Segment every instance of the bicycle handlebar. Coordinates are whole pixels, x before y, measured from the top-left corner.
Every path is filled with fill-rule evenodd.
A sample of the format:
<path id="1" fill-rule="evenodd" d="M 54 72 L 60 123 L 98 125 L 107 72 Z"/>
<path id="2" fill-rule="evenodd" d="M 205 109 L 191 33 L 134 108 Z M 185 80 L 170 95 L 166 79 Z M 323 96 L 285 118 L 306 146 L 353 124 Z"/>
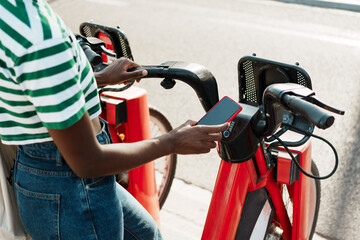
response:
<path id="1" fill-rule="evenodd" d="M 301 85 L 290 83 L 282 83 L 278 84 L 273 84 L 266 88 L 264 92 L 263 99 L 265 110 L 268 116 L 267 122 L 268 128 L 266 132 L 267 135 L 271 135 L 276 129 L 281 122 L 281 120 L 276 119 L 279 109 L 276 109 L 276 105 L 280 105 L 293 112 L 300 115 L 319 128 L 324 129 L 329 128 L 334 122 L 335 118 L 323 109 L 324 108 L 334 113 L 340 114 L 344 114 L 344 112 L 327 106 L 319 101 L 315 101 L 315 93 L 311 90 Z"/>
<path id="2" fill-rule="evenodd" d="M 184 82 L 194 89 L 203 107 L 206 112 L 212 108 L 219 100 L 217 83 L 215 78 L 210 71 L 209 71 L 204 67 L 198 64 L 178 61 L 169 61 L 159 65 L 149 66 L 144 66 L 140 68 L 130 69 L 133 71 L 143 69 L 147 70 L 148 75 L 142 78 L 164 78 L 164 79 L 161 85 L 166 89 L 172 88 L 175 84 L 174 79 L 179 80 Z"/>
<path id="3" fill-rule="evenodd" d="M 331 127 L 334 122 L 335 118 L 327 113 L 322 109 L 296 96 L 293 96 L 288 94 L 284 94 L 282 98 L 282 102 L 290 109 L 295 111 L 299 113 L 320 129 L 325 129 Z"/>
<path id="4" fill-rule="evenodd" d="M 82 48 L 86 56 L 89 60 L 90 63 L 96 65 L 101 63 L 102 61 L 102 60 L 101 56 L 93 51 L 88 44 L 84 43 L 80 43 L 80 45 L 83 44 Z"/>
<path id="5" fill-rule="evenodd" d="M 90 46 L 88 39 L 80 35 L 76 35 L 76 37 L 87 58 L 89 61 L 93 66 L 102 63 L 102 57 L 93 50 Z"/>

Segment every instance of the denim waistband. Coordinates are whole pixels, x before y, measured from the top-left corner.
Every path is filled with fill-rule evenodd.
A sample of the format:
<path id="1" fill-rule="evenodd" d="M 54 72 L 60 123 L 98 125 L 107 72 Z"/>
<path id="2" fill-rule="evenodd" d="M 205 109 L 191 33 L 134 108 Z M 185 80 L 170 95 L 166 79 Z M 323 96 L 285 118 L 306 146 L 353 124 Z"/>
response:
<path id="1" fill-rule="evenodd" d="M 18 147 L 20 151 L 24 151 L 27 154 L 34 157 L 42 159 L 55 160 L 56 160 L 56 165 L 60 166 L 64 166 L 65 162 L 59 150 L 56 145 L 53 141 L 42 143 L 37 143 L 25 145 L 19 145 Z M 97 139 L 100 144 L 108 144 L 112 142 L 110 134 L 108 127 L 108 123 L 104 120 L 100 118 L 99 117 L 101 126 L 101 131 L 95 135 Z"/>

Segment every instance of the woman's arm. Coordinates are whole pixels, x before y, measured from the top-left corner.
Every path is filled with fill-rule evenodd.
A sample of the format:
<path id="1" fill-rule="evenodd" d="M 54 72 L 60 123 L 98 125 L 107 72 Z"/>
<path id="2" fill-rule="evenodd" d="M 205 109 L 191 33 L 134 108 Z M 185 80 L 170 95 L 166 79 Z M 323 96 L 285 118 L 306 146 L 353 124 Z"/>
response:
<path id="1" fill-rule="evenodd" d="M 48 129 L 49 132 L 58 148 L 73 171 L 80 177 L 84 178 L 108 175 L 130 170 L 162 156 L 172 153 L 183 154 L 192 154 L 205 153 L 216 147 L 216 141 L 221 140 L 221 132 L 227 128 L 227 124 L 216 126 L 192 126 L 196 123 L 190 121 L 175 129 L 168 133 L 156 138 L 133 143 L 127 143 L 103 145 L 99 144 L 96 138 L 91 121 L 87 112 L 81 119 L 73 125 L 65 129 Z M 139 65 L 125 58 L 119 58 L 100 72 L 96 73 L 95 77 L 99 85 L 105 85 L 123 83 L 146 76 L 147 72 L 143 70 L 128 72 L 129 69 L 139 67 Z"/>
<path id="2" fill-rule="evenodd" d="M 124 143 L 103 145 L 99 144 L 93 131 L 91 122 L 87 112 L 77 123 L 66 129 L 59 130 L 49 129 L 49 132 L 66 161 L 75 173 L 80 177 L 85 178 L 103 176 L 130 170 L 162 156 L 172 153 L 183 154 L 191 154 L 206 153 L 216 146 L 216 142 L 221 140 L 221 132 L 227 129 L 229 123 L 215 126 L 193 126 L 194 122 L 189 121 L 168 133 L 156 138 L 133 143 Z"/>

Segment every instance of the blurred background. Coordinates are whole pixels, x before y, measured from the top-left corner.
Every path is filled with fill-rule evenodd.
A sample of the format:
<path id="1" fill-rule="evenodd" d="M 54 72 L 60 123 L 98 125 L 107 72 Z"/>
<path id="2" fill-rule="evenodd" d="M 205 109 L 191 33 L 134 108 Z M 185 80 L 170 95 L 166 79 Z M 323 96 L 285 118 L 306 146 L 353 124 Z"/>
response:
<path id="1" fill-rule="evenodd" d="M 327 239 L 356 239 L 360 234 L 360 187 L 360 159 L 359 155 L 360 129 L 359 125 L 360 117 L 360 22 L 359 1 L 348 1 L 344 4 L 332 5 L 324 5 L 324 1 L 224 0 L 220 1 L 210 0 L 149 0 L 51 0 L 50 4 L 72 30 L 77 34 L 81 22 L 92 20 L 96 23 L 114 27 L 119 25 L 129 39 L 135 61 L 141 64 L 158 64 L 172 60 L 198 63 L 209 69 L 217 79 L 220 97 L 227 95 L 234 99 L 238 99 L 237 63 L 241 57 L 255 53 L 260 57 L 292 64 L 299 63 L 308 73 L 312 80 L 313 88 L 319 98 L 329 105 L 345 110 L 345 116 L 338 116 L 333 126 L 327 131 L 317 130 L 316 133 L 330 140 L 338 150 L 340 161 L 338 170 L 332 178 L 322 181 L 322 191 L 320 213 L 316 233 Z M 168 118 L 174 127 L 189 119 L 197 120 L 205 113 L 193 90 L 185 84 L 178 82 L 172 90 L 163 90 L 158 79 L 146 79 L 137 84 L 147 90 L 149 103 L 160 109 Z M 179 156 L 176 177 L 187 183 L 208 191 L 212 190 L 220 161 L 215 150 L 209 154 L 198 156 Z M 334 165 L 334 154 L 328 146 L 314 140 L 313 157 L 322 175 L 329 173 Z M 328 1 L 333 4 L 337 2 Z"/>

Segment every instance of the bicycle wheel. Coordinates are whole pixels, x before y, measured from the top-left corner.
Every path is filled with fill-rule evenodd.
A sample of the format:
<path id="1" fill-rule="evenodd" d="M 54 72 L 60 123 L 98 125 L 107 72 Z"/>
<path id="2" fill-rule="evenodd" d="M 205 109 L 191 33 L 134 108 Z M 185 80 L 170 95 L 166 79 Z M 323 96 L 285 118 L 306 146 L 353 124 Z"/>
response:
<path id="1" fill-rule="evenodd" d="M 312 179 L 311 190 L 313 194 L 309 194 L 313 197 L 310 200 L 310 205 L 309 222 L 312 222 L 311 228 L 309 236 L 309 239 L 312 239 L 315 231 L 319 211 L 320 203 L 320 197 L 321 193 L 320 180 L 318 179 Z M 268 231 L 265 239 L 270 240 L 283 239 L 281 238 L 282 230 L 275 215 L 272 220 L 272 223 Z M 285 184 L 282 187 L 282 194 L 284 203 L 288 214 L 291 221 L 292 221 L 293 207 L 292 201 L 289 193 Z M 314 161 L 312 161 L 311 166 L 311 174 L 315 176 L 319 176 L 319 172 L 317 167 Z"/>
<path id="2" fill-rule="evenodd" d="M 156 182 L 157 192 L 159 199 L 159 205 L 161 209 L 165 202 L 168 195 L 175 175 L 177 159 L 177 154 L 171 154 L 155 160 L 155 168 Z M 165 116 L 158 110 L 151 106 L 149 107 L 150 117 L 150 125 L 152 137 L 156 137 L 172 130 L 172 126 Z"/>

